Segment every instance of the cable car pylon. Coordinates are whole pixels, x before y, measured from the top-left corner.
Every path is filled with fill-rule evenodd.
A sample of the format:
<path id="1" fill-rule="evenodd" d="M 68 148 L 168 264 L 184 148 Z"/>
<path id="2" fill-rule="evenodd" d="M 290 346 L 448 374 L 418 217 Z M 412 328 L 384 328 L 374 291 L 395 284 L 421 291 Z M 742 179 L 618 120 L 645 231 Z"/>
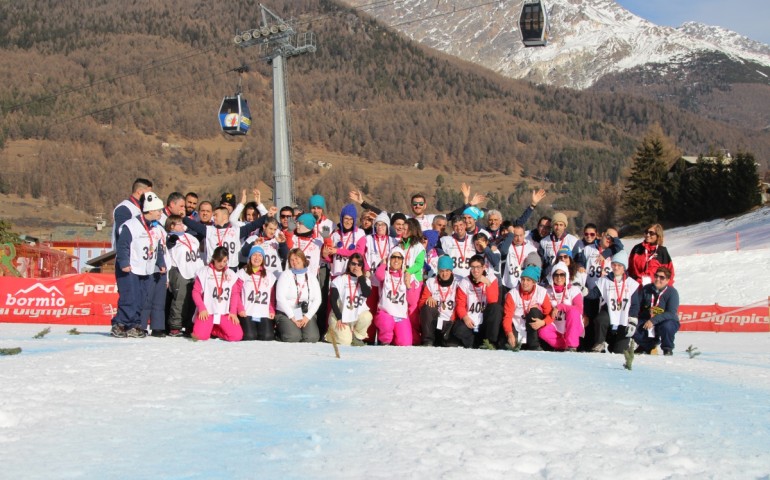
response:
<path id="1" fill-rule="evenodd" d="M 312 32 L 296 33 L 293 21 L 285 21 L 260 3 L 261 20 L 258 27 L 238 32 L 233 39 L 234 43 L 241 48 L 260 46 L 263 59 L 273 66 L 274 161 L 274 178 L 273 201 L 278 208 L 294 205 L 292 166 L 290 143 L 290 133 L 284 65 L 286 58 L 316 51 L 315 37 Z"/>

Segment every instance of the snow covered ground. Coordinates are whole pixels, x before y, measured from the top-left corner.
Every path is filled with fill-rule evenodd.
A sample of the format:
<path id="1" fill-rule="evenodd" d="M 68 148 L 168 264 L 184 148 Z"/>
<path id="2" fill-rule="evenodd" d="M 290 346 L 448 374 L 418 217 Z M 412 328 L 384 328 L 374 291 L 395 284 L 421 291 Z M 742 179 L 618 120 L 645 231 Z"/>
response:
<path id="1" fill-rule="evenodd" d="M 191 342 L 184 339 L 112 339 L 106 327 L 78 327 L 83 334 L 71 337 L 61 325 L 43 339 L 30 338 L 44 326 L 0 323 L 0 347 L 23 347 L 21 355 L 0 357 L 0 461 L 2 478 L 347 478 L 696 478 L 770 478 L 770 333 L 744 334 L 680 332 L 674 357 L 637 356 L 631 372 L 624 369 L 622 356 L 606 354 L 483 351 L 385 347 L 344 348 L 338 360 L 329 344 L 289 345 L 276 342 Z M 743 219 L 672 230 L 666 236 L 677 270 L 677 283 L 686 303 L 744 304 L 743 295 L 752 302 L 770 296 L 767 209 Z M 740 228 L 742 245 L 736 253 L 732 228 Z M 691 344 L 703 353 L 691 360 L 685 350 Z"/>

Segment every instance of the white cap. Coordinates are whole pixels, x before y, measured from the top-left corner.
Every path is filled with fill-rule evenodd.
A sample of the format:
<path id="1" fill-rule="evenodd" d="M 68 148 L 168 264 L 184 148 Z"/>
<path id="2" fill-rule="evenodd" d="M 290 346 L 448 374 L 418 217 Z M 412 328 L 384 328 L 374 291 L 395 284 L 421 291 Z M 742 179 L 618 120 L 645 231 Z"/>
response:
<path id="1" fill-rule="evenodd" d="M 143 194 L 144 199 L 142 211 L 146 213 L 151 211 L 162 210 L 164 207 L 164 202 L 153 192 L 147 192 Z"/>

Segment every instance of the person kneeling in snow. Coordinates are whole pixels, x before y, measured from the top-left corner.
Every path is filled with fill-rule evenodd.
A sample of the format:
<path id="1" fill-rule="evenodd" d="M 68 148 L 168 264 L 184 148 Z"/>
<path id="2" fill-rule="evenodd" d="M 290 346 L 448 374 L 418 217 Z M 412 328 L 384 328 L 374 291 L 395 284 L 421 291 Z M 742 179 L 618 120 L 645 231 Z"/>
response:
<path id="1" fill-rule="evenodd" d="M 576 351 L 584 331 L 582 320 L 583 306 L 583 299 L 580 287 L 571 285 L 568 266 L 559 261 L 553 268 L 549 280 L 550 285 L 547 290 L 549 298 L 554 309 L 554 321 L 538 330 L 538 337 L 556 350 Z"/>
<path id="2" fill-rule="evenodd" d="M 193 300 L 197 308 L 192 335 L 195 340 L 207 340 L 214 336 L 226 341 L 240 341 L 244 335 L 236 313 L 237 309 L 233 300 L 232 290 L 238 278 L 236 274 L 228 268 L 228 251 L 226 247 L 221 246 L 215 248 L 208 266 L 198 271 L 193 288 Z"/>
<path id="3" fill-rule="evenodd" d="M 653 283 L 645 285 L 641 291 L 639 321 L 643 322 L 632 337 L 639 346 L 634 352 L 648 354 L 656 350 L 657 345 L 661 345 L 664 355 L 672 355 L 674 347 L 674 337 L 680 326 L 678 315 L 679 297 L 677 290 L 669 284 L 672 273 L 667 267 L 658 267 L 653 277 Z"/>

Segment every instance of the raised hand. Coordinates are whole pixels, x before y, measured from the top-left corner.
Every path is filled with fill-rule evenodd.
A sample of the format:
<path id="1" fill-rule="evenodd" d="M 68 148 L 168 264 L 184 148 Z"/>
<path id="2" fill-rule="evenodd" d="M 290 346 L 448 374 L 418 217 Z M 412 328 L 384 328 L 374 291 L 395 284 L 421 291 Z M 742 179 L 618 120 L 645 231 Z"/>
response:
<path id="1" fill-rule="evenodd" d="M 539 190 L 533 190 L 531 198 L 531 205 L 535 206 L 546 196 L 546 192 L 543 188 Z"/>
<path id="2" fill-rule="evenodd" d="M 355 202 L 360 205 L 364 201 L 362 193 L 358 190 L 351 190 L 349 193 L 349 197 L 351 201 Z"/>

